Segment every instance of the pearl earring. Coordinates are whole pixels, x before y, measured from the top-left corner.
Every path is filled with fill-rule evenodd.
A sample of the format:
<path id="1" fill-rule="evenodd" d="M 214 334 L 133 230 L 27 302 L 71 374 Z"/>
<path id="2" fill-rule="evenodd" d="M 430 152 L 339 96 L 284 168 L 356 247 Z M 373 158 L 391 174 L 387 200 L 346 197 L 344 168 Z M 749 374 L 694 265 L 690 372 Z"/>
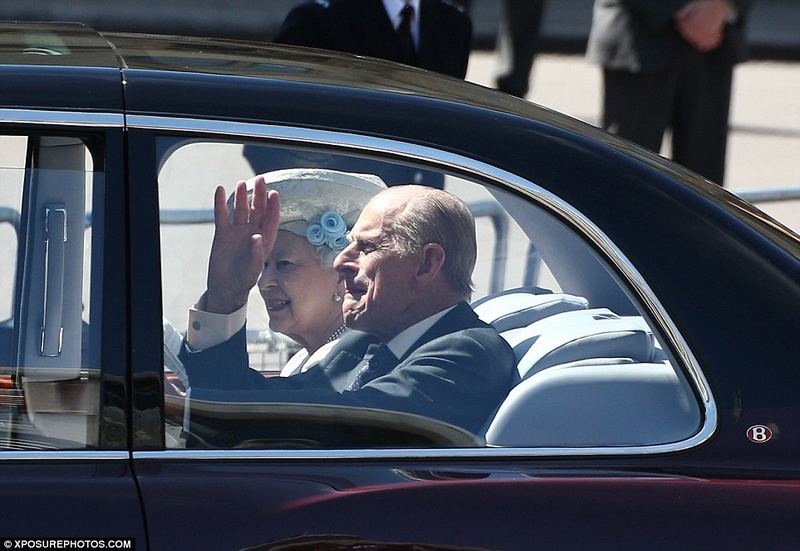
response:
<path id="1" fill-rule="evenodd" d="M 333 294 L 333 298 L 334 302 L 340 302 L 342 301 L 342 297 L 338 291 Z"/>

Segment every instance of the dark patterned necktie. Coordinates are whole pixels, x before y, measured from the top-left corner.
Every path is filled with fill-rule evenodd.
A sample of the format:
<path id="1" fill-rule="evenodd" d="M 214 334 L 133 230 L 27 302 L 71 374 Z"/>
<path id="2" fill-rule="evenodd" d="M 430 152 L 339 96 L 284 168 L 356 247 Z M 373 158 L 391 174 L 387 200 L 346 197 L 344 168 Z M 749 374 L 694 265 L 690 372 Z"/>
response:
<path id="1" fill-rule="evenodd" d="M 366 360 L 358 372 L 354 380 L 348 389 L 351 391 L 358 390 L 368 383 L 376 378 L 386 374 L 397 365 L 398 361 L 386 345 L 383 344 L 379 345 L 371 345 L 368 349 L 365 355 Z"/>
<path id="2" fill-rule="evenodd" d="M 401 62 L 412 66 L 416 60 L 416 54 L 412 32 L 412 24 L 414 17 L 414 7 L 407 3 L 402 9 L 400 13 L 401 17 L 401 21 L 397 29 L 401 53 Z"/>

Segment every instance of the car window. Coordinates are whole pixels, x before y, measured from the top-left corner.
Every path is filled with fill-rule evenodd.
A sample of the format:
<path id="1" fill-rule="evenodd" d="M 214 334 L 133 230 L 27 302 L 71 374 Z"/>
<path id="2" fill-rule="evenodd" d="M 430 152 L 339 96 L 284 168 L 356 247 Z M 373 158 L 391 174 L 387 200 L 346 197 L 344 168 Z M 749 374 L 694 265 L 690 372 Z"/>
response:
<path id="1" fill-rule="evenodd" d="M 560 213 L 519 193 L 467 175 L 361 152 L 347 154 L 331 149 L 219 140 L 190 140 L 165 136 L 158 139 L 167 448 L 342 449 L 373 447 L 623 448 L 664 445 L 688 439 L 699 432 L 704 418 L 691 384 L 648 314 L 619 274 Z M 237 180 L 252 188 L 259 173 L 281 197 L 281 225 L 262 267 L 254 271 L 241 261 L 221 263 L 219 257 L 249 254 L 242 246 L 227 253 L 222 244 L 247 223 L 247 197 L 231 195 Z M 375 182 L 387 184 L 392 203 L 368 202 L 361 192 L 378 193 Z M 214 223 L 214 194 L 219 184 L 221 214 Z M 462 206 L 474 219 L 474 230 L 463 225 Z M 423 276 L 431 265 L 441 278 Z M 337 239 L 345 240 L 332 252 L 327 246 Z M 424 191 L 442 187 L 448 195 Z M 413 183 L 425 188 L 400 188 Z"/>
<path id="2" fill-rule="evenodd" d="M 102 186 L 102 174 L 95 172 L 90 152 L 80 139 L 64 136 L 0 135 L 0 248 L 4 261 L 0 267 L 0 412 L 0 450 L 80 449 L 96 446 L 99 387 L 98 367 L 91 359 L 90 344 L 96 336 L 90 315 L 93 303 L 91 289 L 93 241 L 92 222 L 92 191 Z"/>

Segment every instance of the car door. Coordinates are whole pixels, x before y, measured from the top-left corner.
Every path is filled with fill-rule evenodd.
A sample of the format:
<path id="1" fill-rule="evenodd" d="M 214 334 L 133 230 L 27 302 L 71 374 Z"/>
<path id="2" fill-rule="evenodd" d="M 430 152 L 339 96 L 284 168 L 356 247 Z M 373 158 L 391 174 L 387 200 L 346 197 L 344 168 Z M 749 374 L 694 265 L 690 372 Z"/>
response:
<path id="1" fill-rule="evenodd" d="M 513 549 L 635 546 L 643 540 L 690 547 L 698 541 L 697 529 L 664 530 L 664 525 L 703 521 L 712 537 L 730 541 L 755 535 L 748 527 L 728 529 L 729 519 L 745 500 L 755 510 L 773 500 L 797 500 L 791 484 L 722 484 L 688 475 L 679 466 L 682 452 L 703 446 L 718 428 L 713 392 L 693 356 L 648 287 L 616 248 L 565 202 L 494 166 L 430 148 L 360 135 L 255 124 L 129 116 L 131 203 L 132 324 L 134 369 L 134 462 L 153 548 L 251 549 Z M 441 186 L 467 203 L 476 221 L 478 249 L 473 308 L 514 346 L 521 380 L 477 434 L 428 418 L 390 411 L 354 409 L 327 404 L 279 404 L 267 397 L 194 399 L 182 359 L 187 315 L 205 289 L 208 252 L 213 235 L 213 189 L 275 169 L 318 167 L 377 175 L 390 185 L 416 181 Z M 269 330 L 265 304 L 254 293 L 247 308 L 247 347 L 250 368 L 274 378 L 298 345 Z M 787 541 L 788 511 L 782 508 L 769 522 L 771 541 Z"/>
<path id="2" fill-rule="evenodd" d="M 2 421 L 0 425 L 0 491 L 6 504 L 1 522 L 4 545 L 44 545 L 49 540 L 83 539 L 82 545 L 145 549 L 144 524 L 129 456 L 127 360 L 125 271 L 124 194 L 122 115 L 4 109 L 0 121 L 0 227 L 2 248 L 0 373 Z"/>

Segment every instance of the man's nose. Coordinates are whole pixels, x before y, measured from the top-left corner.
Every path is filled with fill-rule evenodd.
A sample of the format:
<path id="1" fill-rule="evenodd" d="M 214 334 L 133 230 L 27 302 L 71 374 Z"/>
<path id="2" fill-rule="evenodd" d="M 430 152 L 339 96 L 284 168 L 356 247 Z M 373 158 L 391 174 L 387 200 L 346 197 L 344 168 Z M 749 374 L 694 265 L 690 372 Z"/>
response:
<path id="1" fill-rule="evenodd" d="M 357 262 L 358 256 L 355 243 L 351 243 L 339 253 L 334 260 L 333 264 L 333 268 L 343 275 L 349 272 L 357 272 L 358 270 Z"/>

